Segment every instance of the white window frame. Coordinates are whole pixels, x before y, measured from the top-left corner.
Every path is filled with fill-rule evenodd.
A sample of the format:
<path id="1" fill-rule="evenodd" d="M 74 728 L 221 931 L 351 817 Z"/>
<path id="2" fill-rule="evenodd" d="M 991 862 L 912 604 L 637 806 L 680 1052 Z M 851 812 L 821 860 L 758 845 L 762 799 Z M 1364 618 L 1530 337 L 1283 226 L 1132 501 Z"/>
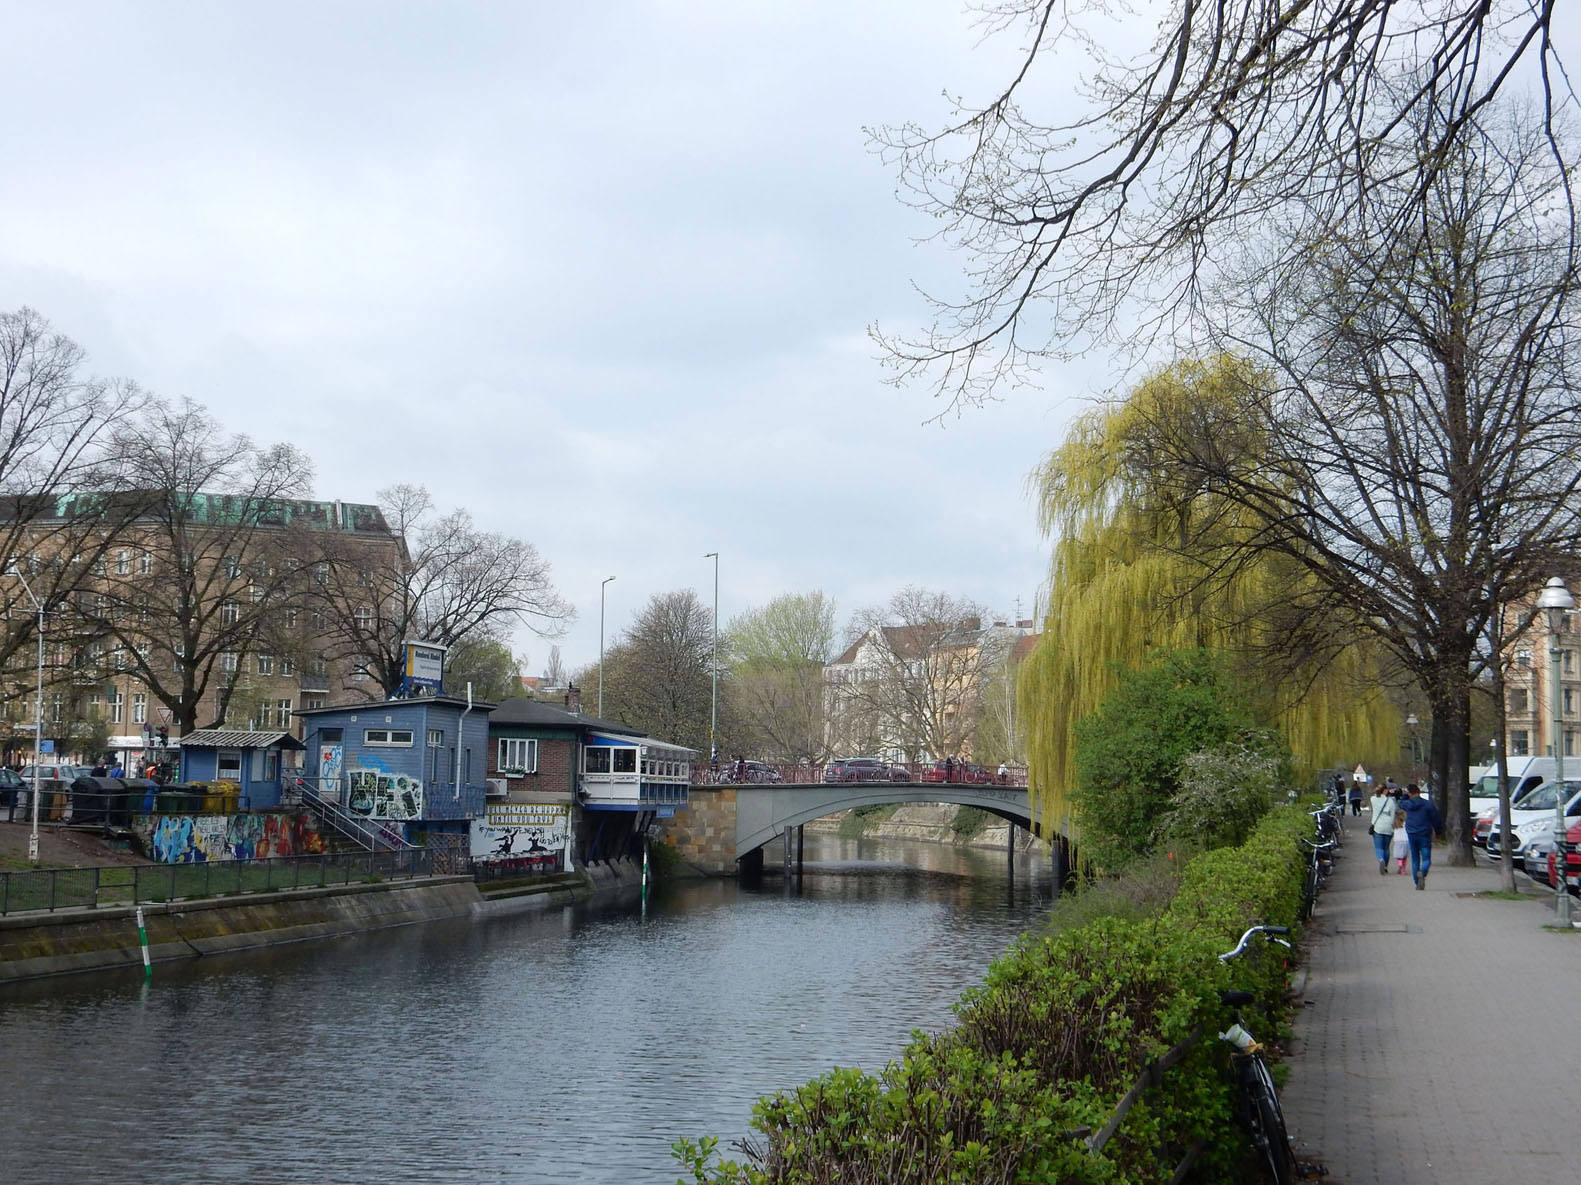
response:
<path id="1" fill-rule="evenodd" d="M 399 747 L 408 748 L 414 746 L 413 730 L 409 729 L 377 728 L 379 729 L 364 729 L 364 747 Z"/>
<path id="2" fill-rule="evenodd" d="M 515 774 L 536 774 L 538 765 L 538 740 L 534 738 L 520 738 L 500 737 L 498 742 L 496 768 L 500 773 Z"/>
<path id="3" fill-rule="evenodd" d="M 142 724 L 147 722 L 147 695 L 143 693 L 133 693 L 132 700 L 132 724 Z"/>

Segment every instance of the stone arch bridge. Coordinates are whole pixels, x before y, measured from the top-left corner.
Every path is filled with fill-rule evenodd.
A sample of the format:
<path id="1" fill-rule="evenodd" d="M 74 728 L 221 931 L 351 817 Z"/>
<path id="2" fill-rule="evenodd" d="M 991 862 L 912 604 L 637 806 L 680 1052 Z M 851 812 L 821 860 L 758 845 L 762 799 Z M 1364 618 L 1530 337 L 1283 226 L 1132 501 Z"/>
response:
<path id="1" fill-rule="evenodd" d="M 948 783 L 862 782 L 854 783 L 740 784 L 692 786 L 688 806 L 666 822 L 665 835 L 682 859 L 706 875 L 729 876 L 762 864 L 764 846 L 779 840 L 788 844 L 790 835 L 803 824 L 836 811 L 867 806 L 914 803 L 946 803 L 978 807 L 1030 830 L 1031 826 L 1030 799 L 1026 787 Z"/>

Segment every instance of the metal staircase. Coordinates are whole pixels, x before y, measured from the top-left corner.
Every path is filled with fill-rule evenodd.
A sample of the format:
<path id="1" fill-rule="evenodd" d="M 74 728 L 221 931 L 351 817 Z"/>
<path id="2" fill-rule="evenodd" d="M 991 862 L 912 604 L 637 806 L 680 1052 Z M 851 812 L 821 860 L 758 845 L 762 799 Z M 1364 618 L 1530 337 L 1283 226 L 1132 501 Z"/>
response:
<path id="1" fill-rule="evenodd" d="M 349 813 L 333 800 L 322 795 L 317 788 L 304 779 L 294 779 L 292 786 L 299 801 L 314 812 L 322 822 L 369 852 L 414 850 L 415 846 L 407 841 L 399 829 L 386 821 L 363 818 Z"/>

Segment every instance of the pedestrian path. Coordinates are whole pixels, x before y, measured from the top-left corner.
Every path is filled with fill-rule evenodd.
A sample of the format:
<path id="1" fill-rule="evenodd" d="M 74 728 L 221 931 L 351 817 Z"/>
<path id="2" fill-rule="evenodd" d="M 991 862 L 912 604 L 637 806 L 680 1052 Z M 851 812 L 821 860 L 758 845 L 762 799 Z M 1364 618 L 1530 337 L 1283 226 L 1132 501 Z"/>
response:
<path id="1" fill-rule="evenodd" d="M 1535 895 L 1518 901 L 1475 896 L 1500 889 L 1498 871 L 1485 863 L 1471 870 L 1435 864 L 1424 891 L 1415 891 L 1409 874 L 1380 876 L 1363 817 L 1348 819 L 1343 852 L 1307 932 L 1304 1004 L 1295 1014 L 1288 1083 L 1280 1094 L 1299 1157 L 1327 1165 L 1330 1185 L 1456 1185 L 1466 1183 L 1581 1180 L 1581 1018 L 1574 1004 L 1581 981 L 1581 931 L 1562 933 L 1543 928 L 1554 918 L 1552 896 L 1535 896 L 1536 886 L 1517 872 L 1516 881 Z"/>

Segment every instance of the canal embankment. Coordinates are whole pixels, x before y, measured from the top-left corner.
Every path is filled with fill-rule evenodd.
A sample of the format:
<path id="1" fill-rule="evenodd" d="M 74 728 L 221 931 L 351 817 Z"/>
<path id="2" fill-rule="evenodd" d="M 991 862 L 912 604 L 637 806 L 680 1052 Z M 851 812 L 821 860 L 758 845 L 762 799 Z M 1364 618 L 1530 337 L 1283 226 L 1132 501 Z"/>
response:
<path id="1" fill-rule="evenodd" d="M 557 907 L 570 902 L 628 894 L 639 888 L 640 868 L 600 865 L 575 872 L 482 889 L 468 876 L 440 876 L 411 880 L 281 890 L 212 898 L 0 915 L 0 982 L 140 966 L 143 956 L 137 916 L 141 908 L 151 962 L 157 963 L 344 936 L 446 919 L 499 916 Z"/>
<path id="2" fill-rule="evenodd" d="M 868 839 L 927 842 L 1003 852 L 1011 840 L 1012 823 L 979 809 L 948 804 L 898 804 L 863 817 L 861 836 Z M 841 811 L 805 824 L 808 833 L 846 835 L 852 811 Z M 1037 840 L 1026 828 L 1014 827 L 1014 841 L 1017 851 L 1028 851 L 1039 845 Z"/>

